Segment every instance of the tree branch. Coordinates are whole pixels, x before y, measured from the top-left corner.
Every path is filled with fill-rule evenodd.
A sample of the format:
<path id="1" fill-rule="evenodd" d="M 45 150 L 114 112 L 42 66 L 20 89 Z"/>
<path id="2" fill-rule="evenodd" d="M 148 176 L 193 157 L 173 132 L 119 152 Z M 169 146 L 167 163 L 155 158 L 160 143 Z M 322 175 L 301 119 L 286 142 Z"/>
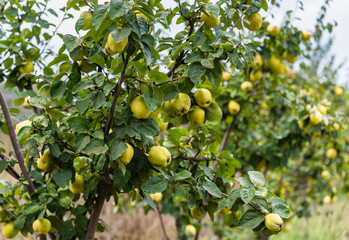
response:
<path id="1" fill-rule="evenodd" d="M 233 30 L 240 22 L 245 14 L 252 6 L 251 4 L 242 14 L 241 16 L 237 21 L 232 27 Z"/>
<path id="2" fill-rule="evenodd" d="M 120 78 L 118 82 L 117 88 L 115 92 L 114 97 L 110 111 L 106 126 L 105 125 L 105 130 L 104 132 L 105 136 L 108 134 L 111 124 L 116 105 L 117 99 L 119 95 L 121 88 L 121 86 L 125 78 L 125 74 L 126 68 L 130 57 L 127 53 L 126 59 L 124 60 L 123 67 L 121 73 Z"/>
<path id="3" fill-rule="evenodd" d="M 18 163 L 25 178 L 28 182 L 28 191 L 30 195 L 34 193 L 35 189 L 28 170 L 24 163 L 24 159 L 20 148 L 18 143 L 16 139 L 16 135 L 14 127 L 8 107 L 5 99 L 3 95 L 1 89 L 0 91 L 0 104 L 2 108 L 6 122 L 9 133 L 10 139 L 16 155 Z"/>
<path id="4" fill-rule="evenodd" d="M 217 160 L 215 158 L 201 157 L 197 158 L 199 157 L 192 157 L 180 156 L 181 159 L 182 157 L 182 159 L 196 162 L 207 161 L 213 161 Z"/>
<path id="5" fill-rule="evenodd" d="M 223 138 L 222 143 L 219 149 L 218 153 L 220 153 L 224 150 L 225 150 L 227 144 L 230 136 L 231 131 L 232 131 L 235 126 L 237 119 L 237 118 L 239 115 L 241 111 L 241 109 L 235 116 L 234 114 L 234 118 L 231 124 L 227 130 Z"/>
<path id="6" fill-rule="evenodd" d="M 156 208 L 157 208 L 158 215 L 160 220 L 161 227 L 165 238 L 166 240 L 170 240 L 170 239 L 167 234 L 166 229 L 164 225 L 163 219 L 161 214 L 159 205 L 157 204 Z"/>
<path id="7" fill-rule="evenodd" d="M 20 179 L 20 176 L 9 164 L 5 170 L 7 172 L 13 177 L 18 180 Z M 4 155 L 0 152 L 0 158 L 4 160 L 7 160 L 6 156 Z"/>
<path id="8" fill-rule="evenodd" d="M 107 185 L 106 189 L 103 189 L 101 194 L 99 194 L 96 200 L 90 219 L 86 234 L 86 240 L 93 240 L 94 238 L 94 236 L 98 222 L 99 217 L 105 201 L 108 194 L 110 190 L 111 185 Z"/>
<path id="9" fill-rule="evenodd" d="M 0 203 L 1 208 L 13 218 L 16 219 L 17 218 L 12 212 L 7 209 L 1 204 Z"/>

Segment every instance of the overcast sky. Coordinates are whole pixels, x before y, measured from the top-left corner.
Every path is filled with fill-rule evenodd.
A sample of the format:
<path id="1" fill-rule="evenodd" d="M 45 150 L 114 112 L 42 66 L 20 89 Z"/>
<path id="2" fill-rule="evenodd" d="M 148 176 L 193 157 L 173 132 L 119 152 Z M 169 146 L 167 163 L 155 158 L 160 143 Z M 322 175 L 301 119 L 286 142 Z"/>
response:
<path id="1" fill-rule="evenodd" d="M 349 20 L 349 16 L 348 12 L 349 6 L 349 0 L 333 0 L 328 11 L 326 21 L 337 20 L 338 25 L 334 30 L 335 41 L 332 51 L 337 57 L 337 64 L 345 60 L 349 55 L 349 46 L 348 48 L 349 34 L 348 28 Z M 320 8 L 324 1 L 325 0 L 303 0 L 304 11 L 298 9 L 296 12 L 296 16 L 302 20 L 295 20 L 294 25 L 304 31 L 312 31 L 319 13 Z M 274 15 L 274 19 L 271 19 L 269 14 L 268 20 L 274 24 L 277 24 L 281 22 L 286 11 L 295 9 L 296 7 L 297 0 L 283 0 L 281 4 L 283 8 L 279 9 L 270 9 Z M 58 32 L 65 34 L 69 33 L 77 36 L 77 34 L 74 29 L 75 21 L 79 18 L 80 13 L 71 8 L 70 13 L 76 16 L 74 20 L 65 21 L 60 28 Z M 349 62 L 348 60 L 339 75 L 338 82 L 339 83 L 346 86 L 349 82 Z M 62 7 L 66 4 L 66 1 L 51 0 L 48 6 L 59 12 L 58 9 Z M 61 44 L 56 37 L 55 40 L 51 41 L 51 47 L 58 49 Z M 162 0 L 163 6 L 173 6 L 173 0 Z M 267 15 L 265 12 L 262 12 L 263 17 Z"/>

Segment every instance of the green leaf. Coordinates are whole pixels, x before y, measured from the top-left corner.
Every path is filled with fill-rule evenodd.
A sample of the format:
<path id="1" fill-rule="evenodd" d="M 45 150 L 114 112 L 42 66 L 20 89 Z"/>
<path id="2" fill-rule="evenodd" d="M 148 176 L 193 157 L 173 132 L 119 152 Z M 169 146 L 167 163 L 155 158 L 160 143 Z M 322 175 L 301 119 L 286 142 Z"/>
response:
<path id="1" fill-rule="evenodd" d="M 210 179 L 212 180 L 214 177 L 212 173 L 212 169 L 208 167 L 201 165 L 199 165 L 200 169 L 204 171 L 205 175 Z"/>
<path id="2" fill-rule="evenodd" d="M 175 181 L 183 180 L 191 177 L 192 175 L 192 173 L 191 172 L 187 170 L 183 170 L 183 171 L 174 174 L 173 179 Z"/>
<path id="3" fill-rule="evenodd" d="M 22 213 L 24 214 L 22 215 L 27 215 L 35 213 L 37 211 L 42 209 L 41 205 L 37 203 L 33 203 L 29 205 L 28 205 L 24 208 Z"/>
<path id="4" fill-rule="evenodd" d="M 169 77 L 166 74 L 156 70 L 150 70 L 148 74 L 149 77 L 151 81 L 158 83 L 159 82 L 163 82 L 167 80 L 168 80 Z"/>
<path id="5" fill-rule="evenodd" d="M 132 122 L 131 126 L 138 132 L 147 136 L 158 136 L 160 132 L 160 130 L 159 126 L 156 121 L 152 118 L 146 118 L 148 119 L 141 120 L 137 120 L 133 122 Z"/>
<path id="6" fill-rule="evenodd" d="M 83 150 L 84 153 L 89 154 L 102 154 L 108 151 L 108 147 L 106 147 L 104 141 L 102 139 L 94 138 L 86 145 L 86 146 Z"/>
<path id="7" fill-rule="evenodd" d="M 288 208 L 289 208 L 289 204 L 284 200 L 280 198 L 276 197 L 275 197 L 273 198 L 272 198 L 270 202 L 272 206 L 273 207 L 277 205 L 282 205 Z"/>
<path id="8" fill-rule="evenodd" d="M 134 4 L 134 2 L 132 1 L 113 0 L 111 0 L 110 5 L 110 16 L 111 20 L 113 20 L 117 18 L 125 16 L 132 7 Z"/>
<path id="9" fill-rule="evenodd" d="M 244 229 L 252 229 L 256 227 L 264 221 L 264 216 L 260 211 L 256 210 L 247 210 L 242 216 L 239 222 L 239 228 Z"/>
<path id="10" fill-rule="evenodd" d="M 88 131 L 89 125 L 89 121 L 87 119 L 80 117 L 76 116 L 69 119 L 67 121 L 68 124 L 71 129 L 71 130 L 75 131 L 79 133 L 87 133 Z"/>
<path id="11" fill-rule="evenodd" d="M 262 9 L 267 12 L 268 10 L 268 5 L 267 0 L 262 0 Z"/>
<path id="12" fill-rule="evenodd" d="M 122 153 L 126 151 L 127 150 L 127 146 L 121 139 L 115 138 L 111 141 L 110 146 L 111 159 L 114 160 L 119 159 L 117 158 L 121 157 Z"/>
<path id="13" fill-rule="evenodd" d="M 94 105 L 95 109 L 98 109 L 105 105 L 106 99 L 104 93 L 100 92 L 98 92 L 97 96 L 94 102 Z"/>
<path id="14" fill-rule="evenodd" d="M 65 196 L 67 197 L 60 198 L 58 201 L 59 205 L 66 209 L 69 209 L 71 202 L 71 200 L 69 196 Z"/>
<path id="15" fill-rule="evenodd" d="M 127 27 L 125 27 L 121 29 L 116 29 L 115 31 L 111 32 L 112 36 L 113 39 L 116 43 L 121 42 L 127 37 L 130 35 L 131 31 L 131 29 Z"/>
<path id="16" fill-rule="evenodd" d="M 82 43 L 82 39 L 81 39 L 69 34 L 65 35 L 64 34 L 63 41 L 68 51 L 71 52 L 76 48 Z"/>
<path id="17" fill-rule="evenodd" d="M 184 185 L 182 185 L 177 188 L 176 189 L 174 193 L 173 200 L 174 204 L 177 205 L 181 203 L 181 202 L 185 202 L 187 198 L 189 191 L 189 187 Z"/>
<path id="18" fill-rule="evenodd" d="M 59 144 L 53 143 L 55 144 L 48 144 L 49 146 L 50 152 L 53 156 L 58 157 L 61 155 L 61 151 L 58 145 Z"/>
<path id="19" fill-rule="evenodd" d="M 19 230 L 23 228 L 25 223 L 26 223 L 26 216 L 22 215 L 20 215 L 14 222 L 14 228 Z"/>
<path id="20" fill-rule="evenodd" d="M 96 86 L 95 82 L 91 80 L 86 80 L 82 81 L 77 84 L 73 87 L 72 93 L 74 94 L 81 90 L 82 90 L 94 87 Z"/>
<path id="21" fill-rule="evenodd" d="M 29 98 L 29 101 L 30 105 L 31 105 L 38 108 L 43 109 L 44 109 L 48 108 L 51 104 L 51 103 L 50 99 L 44 96 L 37 96 Z"/>
<path id="22" fill-rule="evenodd" d="M 250 180 L 249 178 L 245 177 L 241 177 L 237 179 L 240 184 L 243 188 L 253 188 L 254 190 L 254 186 L 253 184 Z"/>
<path id="23" fill-rule="evenodd" d="M 92 24 L 95 30 L 97 30 L 100 26 L 102 22 L 106 17 L 108 14 L 108 6 L 106 5 L 97 5 L 94 10 L 93 13 L 92 20 Z"/>
<path id="24" fill-rule="evenodd" d="M 62 81 L 57 81 L 59 82 L 55 82 L 52 86 L 50 90 L 50 94 L 52 98 L 62 98 L 66 90 L 66 83 Z"/>
<path id="25" fill-rule="evenodd" d="M 222 110 L 219 105 L 215 102 L 211 102 L 210 106 L 205 109 L 205 120 L 214 122 L 216 121 L 220 121 L 222 118 L 223 114 Z"/>
<path id="26" fill-rule="evenodd" d="M 81 0 L 69 0 L 67 3 L 67 10 L 69 10 L 71 8 L 76 6 L 76 4 Z"/>
<path id="27" fill-rule="evenodd" d="M 90 59 L 90 61 L 95 63 L 102 67 L 104 66 L 105 62 L 104 58 L 102 56 L 98 55 L 94 55 L 88 58 L 89 61 Z"/>
<path id="28" fill-rule="evenodd" d="M 240 196 L 242 200 L 246 203 L 248 203 L 255 195 L 255 189 L 251 188 L 247 189 L 242 189 L 240 193 Z"/>
<path id="29" fill-rule="evenodd" d="M 290 210 L 286 206 L 281 204 L 276 204 L 278 205 L 273 205 L 272 208 L 272 212 L 275 213 L 279 214 L 281 217 L 285 218 L 289 218 L 290 214 Z"/>
<path id="30" fill-rule="evenodd" d="M 228 196 L 226 200 L 227 202 L 226 208 L 227 207 L 229 209 L 231 208 L 238 198 L 240 198 L 240 195 L 241 189 L 237 189 L 233 190 Z"/>
<path id="31" fill-rule="evenodd" d="M 261 207 L 261 209 L 268 213 L 268 204 L 266 200 L 262 198 L 256 198 L 256 197 L 252 199 L 251 203 L 260 207 Z"/>
<path id="32" fill-rule="evenodd" d="M 86 134 L 82 133 L 78 134 L 75 140 L 75 144 L 76 150 L 77 152 L 81 152 L 87 145 L 90 141 L 90 136 Z"/>
<path id="33" fill-rule="evenodd" d="M 151 112 L 155 111 L 157 108 L 157 100 L 155 96 L 148 93 L 149 92 L 144 92 L 144 100 L 147 107 Z"/>
<path id="34" fill-rule="evenodd" d="M 255 186 L 260 187 L 264 187 L 265 183 L 265 179 L 262 173 L 261 173 L 257 171 L 249 171 L 248 174 L 251 181 Z"/>
<path id="35" fill-rule="evenodd" d="M 69 182 L 72 177 L 72 173 L 70 169 L 59 169 L 55 171 L 54 171 L 52 175 L 52 177 L 55 182 L 59 187 L 64 188 L 68 185 Z"/>
<path id="36" fill-rule="evenodd" d="M 76 107 L 78 111 L 82 114 L 92 105 L 92 100 L 89 98 L 83 98 L 85 99 L 80 99 L 76 101 Z"/>
<path id="37" fill-rule="evenodd" d="M 222 193 L 216 185 L 216 184 L 210 181 L 209 181 L 202 183 L 203 188 L 211 195 L 215 197 L 220 198 L 222 197 Z"/>
<path id="38" fill-rule="evenodd" d="M 148 193 L 144 193 L 146 194 L 146 197 L 144 199 L 149 205 L 152 209 L 153 207 L 153 210 L 157 211 L 157 209 L 152 199 Z"/>
<path id="39" fill-rule="evenodd" d="M 219 6 L 210 4 L 206 6 L 206 10 L 212 14 L 213 16 L 213 17 L 217 18 L 218 17 L 220 13 L 220 9 Z"/>
<path id="40" fill-rule="evenodd" d="M 200 80 L 201 78 L 204 74 L 206 70 L 200 63 L 194 63 L 190 65 L 189 70 L 189 76 L 191 81 L 195 84 L 197 84 Z"/>
<path id="41" fill-rule="evenodd" d="M 146 182 L 143 188 L 144 191 L 146 192 L 153 193 L 157 193 L 162 192 L 166 190 L 168 186 L 168 184 L 166 180 L 161 178 L 160 176 L 153 176 Z"/>

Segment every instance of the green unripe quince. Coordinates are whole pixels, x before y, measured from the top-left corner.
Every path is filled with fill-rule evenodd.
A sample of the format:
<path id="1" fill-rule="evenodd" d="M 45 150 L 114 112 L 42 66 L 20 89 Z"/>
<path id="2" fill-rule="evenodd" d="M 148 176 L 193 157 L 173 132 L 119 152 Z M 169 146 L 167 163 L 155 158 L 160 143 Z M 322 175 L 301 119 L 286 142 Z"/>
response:
<path id="1" fill-rule="evenodd" d="M 79 175 L 76 175 L 75 178 L 74 182 L 71 184 L 69 186 L 70 191 L 74 194 L 81 194 L 79 193 L 83 192 L 85 184 L 83 176 Z"/>
<path id="2" fill-rule="evenodd" d="M 137 119 L 144 119 L 148 118 L 151 113 L 151 112 L 146 105 L 144 100 L 141 96 L 137 96 L 130 104 L 131 110 L 133 112 Z"/>
<path id="3" fill-rule="evenodd" d="M 24 65 L 19 68 L 20 73 L 30 73 L 34 71 L 34 66 L 32 62 L 31 61 L 27 61 Z"/>
<path id="4" fill-rule="evenodd" d="M 201 12 L 200 19 L 200 20 L 204 22 L 204 27 L 207 28 L 213 28 L 219 25 L 220 23 L 220 19 L 219 15 L 216 19 L 211 13 L 207 12 Z"/>
<path id="5" fill-rule="evenodd" d="M 151 148 L 148 154 L 148 161 L 153 165 L 161 167 L 166 167 L 170 164 L 171 160 L 171 155 L 167 148 L 160 146 L 155 146 Z"/>
<path id="6" fill-rule="evenodd" d="M 188 112 L 187 116 L 189 121 L 192 125 L 199 126 L 205 121 L 205 111 L 201 108 L 199 106 L 195 106 Z"/>
<path id="7" fill-rule="evenodd" d="M 277 214 L 273 214 L 267 214 L 265 217 L 265 224 L 266 228 L 270 230 L 271 231 L 279 231 L 281 230 L 283 225 L 283 221 L 281 217 Z"/>
<path id="8" fill-rule="evenodd" d="M 262 24 L 262 18 L 260 14 L 259 13 L 255 13 L 255 14 L 248 15 L 244 17 L 244 21 L 245 20 L 248 20 L 243 22 L 243 25 L 248 29 L 252 31 L 256 31 L 256 30 L 260 29 L 260 28 Z M 247 22 L 248 21 L 249 21 L 249 23 Z"/>
<path id="9" fill-rule="evenodd" d="M 19 230 L 15 229 L 14 228 L 14 223 L 12 222 L 8 222 L 4 224 L 2 228 L 2 233 L 5 238 L 11 239 L 15 237 L 16 237 L 19 232 Z"/>
<path id="10" fill-rule="evenodd" d="M 191 106 L 191 100 L 189 96 L 187 94 L 183 93 L 179 93 L 177 97 L 177 98 L 174 99 L 170 101 L 170 105 L 173 110 L 177 115 L 181 115 L 186 114 L 189 110 Z"/>
<path id="11" fill-rule="evenodd" d="M 193 218 L 199 221 L 203 219 L 205 217 L 206 213 L 206 209 L 202 206 L 196 206 L 198 205 L 194 206 L 195 207 L 191 209 L 191 214 Z"/>
<path id="12" fill-rule="evenodd" d="M 201 89 L 197 91 L 196 91 L 194 95 L 195 100 L 198 105 L 203 108 L 206 108 L 211 104 L 212 100 L 212 96 L 210 91 L 206 89 Z"/>
<path id="13" fill-rule="evenodd" d="M 170 118 L 174 118 L 176 117 L 176 113 L 172 107 L 171 105 L 171 101 L 165 101 L 164 104 L 164 108 L 166 112 Z"/>
<path id="14" fill-rule="evenodd" d="M 51 223 L 48 219 L 44 218 L 40 219 L 39 221 L 39 219 L 35 220 L 32 226 L 34 231 L 35 232 L 39 235 L 45 235 L 50 231 L 51 227 Z"/>
<path id="15" fill-rule="evenodd" d="M 126 143 L 127 147 L 127 149 L 123 153 L 120 158 L 121 162 L 125 163 L 123 164 L 128 164 L 132 159 L 134 155 L 134 150 L 132 146 L 128 143 Z"/>

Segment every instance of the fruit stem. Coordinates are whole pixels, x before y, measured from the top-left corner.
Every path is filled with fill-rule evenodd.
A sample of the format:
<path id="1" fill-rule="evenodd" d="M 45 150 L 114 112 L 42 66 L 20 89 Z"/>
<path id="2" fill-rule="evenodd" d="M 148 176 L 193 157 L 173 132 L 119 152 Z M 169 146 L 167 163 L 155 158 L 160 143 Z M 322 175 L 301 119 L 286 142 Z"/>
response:
<path id="1" fill-rule="evenodd" d="M 16 139 L 16 135 L 13 122 L 5 99 L 3 94 L 1 90 L 0 91 L 0 103 L 6 122 L 12 146 L 13 146 L 20 168 L 25 178 L 28 182 L 28 191 L 30 195 L 34 193 L 35 189 L 32 181 L 30 176 L 28 168 L 25 166 L 24 162 L 25 162 L 19 145 Z"/>

